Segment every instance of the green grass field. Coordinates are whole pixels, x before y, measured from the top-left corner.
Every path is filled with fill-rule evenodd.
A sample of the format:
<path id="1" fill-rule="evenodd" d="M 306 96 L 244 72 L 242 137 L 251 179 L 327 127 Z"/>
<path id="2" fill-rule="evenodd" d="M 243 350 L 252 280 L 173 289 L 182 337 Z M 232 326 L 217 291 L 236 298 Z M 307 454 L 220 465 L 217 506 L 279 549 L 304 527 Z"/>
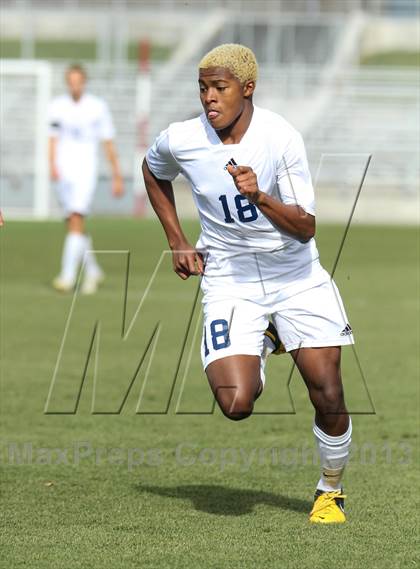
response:
<path id="1" fill-rule="evenodd" d="M 84 60 L 91 61 L 97 59 L 97 47 L 94 41 L 45 40 L 37 39 L 34 43 L 34 57 L 40 59 L 61 60 L 59 59 L 76 60 Z M 362 56 L 360 60 L 360 65 L 410 67 L 418 67 L 420 64 L 420 52 L 388 51 L 390 52 L 382 52 L 366 56 Z M 7 38 L 0 38 L 0 57 L 5 58 L 20 58 L 22 50 L 21 42 L 19 39 Z M 166 45 L 152 44 L 150 56 L 151 60 L 157 62 L 168 60 L 173 49 L 172 47 Z M 127 59 L 132 62 L 138 61 L 138 42 L 130 42 L 127 47 Z"/>
<path id="2" fill-rule="evenodd" d="M 410 67 L 420 67 L 420 52 L 388 51 L 390 52 L 382 52 L 362 57 L 360 63 L 363 65 L 381 66 Z"/>
<path id="3" fill-rule="evenodd" d="M 97 249 L 122 252 L 99 254 L 108 277 L 96 297 L 76 299 L 46 415 L 45 406 L 73 297 L 53 293 L 48 284 L 57 271 L 64 231 L 60 223 L 7 222 L 1 231 L 2 275 L 2 378 L 1 399 L 2 525 L 0 555 L 1 566 L 13 568 L 183 568 L 251 569 L 297 568 L 389 569 L 418 567 L 418 490 L 419 330 L 418 231 L 412 228 L 354 226 L 349 233 L 336 276 L 357 338 L 357 355 L 376 414 L 371 414 L 371 404 L 351 347 L 345 350 L 343 361 L 345 389 L 354 424 L 354 450 L 345 477 L 348 523 L 337 527 L 311 527 L 307 520 L 319 467 L 313 463 L 312 411 L 300 378 L 293 373 L 289 398 L 287 383 L 291 367 L 289 356 L 273 357 L 268 363 L 268 387 L 255 407 L 259 414 L 239 423 L 229 422 L 217 409 L 211 414 L 212 402 L 199 359 L 199 306 L 193 311 L 197 280 L 182 281 L 171 271 L 170 260 L 165 257 L 126 341 L 121 340 L 127 255 L 130 250 L 130 269 L 125 324 L 126 331 L 166 244 L 159 226 L 153 221 L 97 220 L 89 222 Z M 321 226 L 318 231 L 318 244 L 324 266 L 332 267 L 343 227 Z M 94 327 L 97 320 L 99 325 L 78 406 L 77 399 Z M 150 338 L 151 343 L 131 391 L 124 397 Z M 192 240 L 198 233 L 196 223 L 184 224 Z M 95 390 L 93 384 L 95 357 L 97 365 Z M 171 399 L 172 381 L 179 370 Z"/>
<path id="4" fill-rule="evenodd" d="M 72 61 L 83 60 L 93 60 L 97 59 L 97 46 L 94 41 L 44 40 L 39 39 L 34 42 L 34 57 L 40 59 L 67 59 Z M 0 56 L 3 58 L 20 58 L 22 49 L 21 42 L 19 39 L 2 38 L 0 41 Z M 150 57 L 152 61 L 164 61 L 168 59 L 171 53 L 172 48 L 166 45 L 152 44 L 151 47 Z M 134 62 L 138 61 L 138 56 L 139 47 L 138 42 L 130 42 L 127 48 L 127 60 Z"/>

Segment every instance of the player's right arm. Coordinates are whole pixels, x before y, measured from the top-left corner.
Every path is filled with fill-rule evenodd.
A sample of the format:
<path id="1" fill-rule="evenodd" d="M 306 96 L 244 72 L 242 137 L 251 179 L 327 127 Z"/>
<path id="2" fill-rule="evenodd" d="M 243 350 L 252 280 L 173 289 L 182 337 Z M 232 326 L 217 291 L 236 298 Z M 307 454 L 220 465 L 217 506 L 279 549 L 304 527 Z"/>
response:
<path id="1" fill-rule="evenodd" d="M 48 111 L 49 132 L 48 145 L 48 154 L 50 177 L 51 180 L 56 181 L 59 179 L 59 172 L 57 166 L 57 145 L 60 128 L 61 119 L 60 114 L 60 106 L 57 98 L 50 103 Z"/>
<path id="2" fill-rule="evenodd" d="M 176 209 L 172 184 L 169 180 L 158 179 L 151 171 L 145 158 L 143 162 L 142 168 L 145 185 L 151 204 L 159 219 L 166 234 L 169 246 L 172 251 L 174 271 L 183 279 L 187 279 L 191 275 L 198 275 L 204 272 L 202 256 L 191 246 L 183 232 L 179 221 Z"/>
<path id="3" fill-rule="evenodd" d="M 49 167 L 51 180 L 56 181 L 59 179 L 59 174 L 56 163 L 57 145 L 57 138 L 53 136 L 49 137 L 48 145 Z"/>

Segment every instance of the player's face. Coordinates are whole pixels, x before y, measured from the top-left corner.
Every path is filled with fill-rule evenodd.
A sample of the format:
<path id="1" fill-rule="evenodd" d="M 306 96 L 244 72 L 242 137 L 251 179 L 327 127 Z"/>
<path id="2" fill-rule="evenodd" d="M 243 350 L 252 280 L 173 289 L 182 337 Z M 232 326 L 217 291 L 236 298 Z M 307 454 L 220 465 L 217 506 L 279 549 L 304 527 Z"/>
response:
<path id="1" fill-rule="evenodd" d="M 72 98 L 77 101 L 83 94 L 85 87 L 86 79 L 83 73 L 76 71 L 69 71 L 66 75 L 66 80 L 69 92 Z"/>
<path id="2" fill-rule="evenodd" d="M 226 129 L 235 122 L 244 110 L 245 102 L 252 94 L 255 88 L 254 81 L 249 81 L 243 84 L 226 68 L 218 67 L 213 67 L 199 70 L 199 76 L 200 98 L 208 120 L 215 130 L 219 130 Z"/>

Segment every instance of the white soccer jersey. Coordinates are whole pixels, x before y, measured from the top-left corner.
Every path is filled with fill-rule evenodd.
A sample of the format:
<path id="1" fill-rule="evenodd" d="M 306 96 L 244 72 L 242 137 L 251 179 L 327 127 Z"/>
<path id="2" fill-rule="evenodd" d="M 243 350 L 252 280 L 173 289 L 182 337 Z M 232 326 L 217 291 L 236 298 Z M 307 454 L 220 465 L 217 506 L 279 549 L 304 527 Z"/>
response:
<path id="1" fill-rule="evenodd" d="M 203 281 L 203 290 L 208 292 L 211 282 L 227 286 L 241 284 L 241 289 L 246 295 L 247 284 L 261 283 L 265 291 L 285 289 L 285 296 L 309 286 L 307 276 L 311 282 L 311 286 L 326 279 L 326 273 L 319 264 L 314 238 L 304 244 L 274 226 L 259 209 L 238 192 L 231 176 L 225 168 L 231 158 L 239 165 L 250 166 L 256 173 L 260 190 L 288 204 L 298 204 L 309 214 L 315 215 L 314 194 L 302 137 L 282 116 L 255 106 L 251 122 L 239 144 L 223 144 L 203 113 L 200 117 L 180 123 L 174 123 L 159 135 L 154 144 L 147 152 L 146 159 L 152 173 L 159 179 L 172 180 L 181 172 L 191 184 L 193 195 L 200 217 L 202 232 L 196 246 L 206 256 L 206 269 Z"/>
<path id="2" fill-rule="evenodd" d="M 83 94 L 79 101 L 74 101 L 71 96 L 66 94 L 53 100 L 50 105 L 49 114 L 50 136 L 58 138 L 57 151 L 57 167 L 60 174 L 60 179 L 85 184 L 89 181 L 89 186 L 95 181 L 97 172 L 97 149 L 99 140 L 111 140 L 114 136 L 114 127 L 108 107 L 103 100 L 90 94 Z"/>

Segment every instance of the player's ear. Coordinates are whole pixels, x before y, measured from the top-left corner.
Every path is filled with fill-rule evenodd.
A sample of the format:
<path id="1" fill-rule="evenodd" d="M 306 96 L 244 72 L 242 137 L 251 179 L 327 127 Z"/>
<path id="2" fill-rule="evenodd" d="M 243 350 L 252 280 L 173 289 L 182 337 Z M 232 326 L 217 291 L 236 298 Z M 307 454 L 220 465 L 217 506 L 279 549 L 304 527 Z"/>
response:
<path id="1" fill-rule="evenodd" d="M 243 96 L 245 97 L 251 97 L 255 89 L 255 81 L 249 80 L 250 81 L 246 81 L 243 86 Z"/>

